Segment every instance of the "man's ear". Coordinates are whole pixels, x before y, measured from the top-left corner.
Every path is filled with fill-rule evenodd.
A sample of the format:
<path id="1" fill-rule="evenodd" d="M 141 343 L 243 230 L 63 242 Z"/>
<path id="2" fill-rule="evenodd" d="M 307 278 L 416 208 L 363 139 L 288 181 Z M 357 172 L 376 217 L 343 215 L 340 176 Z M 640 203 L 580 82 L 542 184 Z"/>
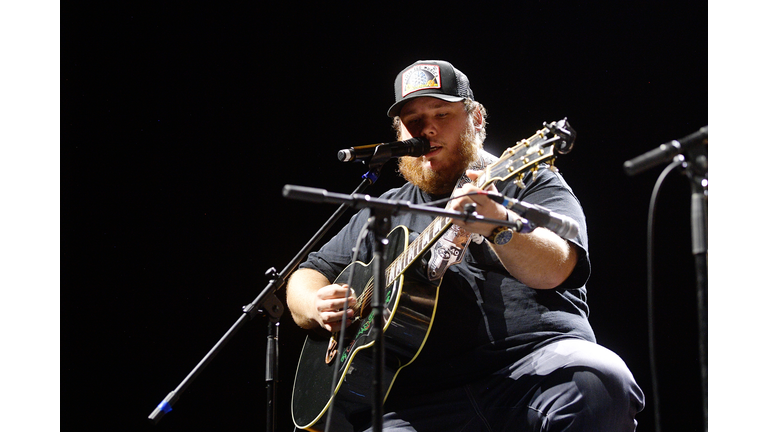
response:
<path id="1" fill-rule="evenodd" d="M 485 120 L 482 114 L 481 109 L 475 109 L 472 116 L 473 118 L 473 124 L 475 128 L 476 131 L 480 131 L 484 125 Z"/>
<path id="2" fill-rule="evenodd" d="M 398 141 L 404 140 L 412 138 L 412 136 L 408 130 L 402 122 L 403 121 L 398 121 L 398 126 L 396 130 L 397 134 L 397 137 Z"/>
<path id="3" fill-rule="evenodd" d="M 397 141 L 401 141 L 403 136 L 402 132 L 402 128 L 404 127 L 401 120 L 399 116 L 397 116 L 393 118 L 392 124 L 392 128 L 395 132 L 396 137 Z"/>

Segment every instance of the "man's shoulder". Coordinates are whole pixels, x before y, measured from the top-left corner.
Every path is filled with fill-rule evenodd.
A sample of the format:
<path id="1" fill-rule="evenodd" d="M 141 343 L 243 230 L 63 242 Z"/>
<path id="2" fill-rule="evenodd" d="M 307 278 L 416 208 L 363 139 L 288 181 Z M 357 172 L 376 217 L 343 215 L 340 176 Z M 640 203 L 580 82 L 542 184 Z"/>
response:
<path id="1" fill-rule="evenodd" d="M 419 190 L 416 186 L 409 182 L 404 184 L 404 185 L 390 189 L 382 194 L 380 198 L 387 199 L 405 199 L 419 193 Z"/>

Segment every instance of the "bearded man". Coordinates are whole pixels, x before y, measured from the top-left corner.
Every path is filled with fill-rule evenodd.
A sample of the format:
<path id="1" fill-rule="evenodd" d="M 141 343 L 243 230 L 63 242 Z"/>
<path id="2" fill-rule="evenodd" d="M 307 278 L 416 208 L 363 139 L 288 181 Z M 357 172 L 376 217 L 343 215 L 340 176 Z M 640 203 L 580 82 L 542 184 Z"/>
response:
<path id="1" fill-rule="evenodd" d="M 636 426 L 635 414 L 644 407 L 644 396 L 624 362 L 614 353 L 596 343 L 588 318 L 586 283 L 590 273 L 585 216 L 577 198 L 559 173 L 541 168 L 536 176 L 526 175 L 523 189 L 510 180 L 496 183 L 486 189 L 566 215 L 579 222 L 579 237 L 567 240 L 541 226 L 526 234 L 483 222 L 452 220 L 454 231 L 466 233 L 472 241 L 449 247 L 451 253 L 441 253 L 439 240 L 410 269 L 435 282 L 434 315 L 430 319 L 425 340 L 411 363 L 397 370 L 387 394 L 382 423 L 385 431 L 633 431 Z M 462 212 L 466 204 L 474 204 L 477 214 L 489 219 L 514 220 L 520 217 L 483 194 L 474 183 L 484 168 L 498 159 L 482 150 L 486 124 L 486 109 L 475 100 L 467 76 L 446 61 L 418 61 L 399 73 L 395 81 L 395 102 L 388 111 L 400 141 L 418 136 L 429 140 L 431 150 L 421 157 L 401 157 L 398 168 L 408 184 L 384 193 L 381 198 L 427 204 L 454 196 L 446 208 Z M 357 238 L 371 214 L 363 209 L 333 238 L 304 262 L 287 284 L 287 304 L 297 325 L 329 334 L 339 332 L 344 314 L 348 324 L 359 318 L 358 295 L 366 287 L 348 287 L 343 281 L 332 283 L 352 260 Z M 372 430 L 371 407 L 339 395 L 337 413 L 357 431 Z M 421 214 L 397 214 L 391 224 L 406 227 L 414 236 L 428 228 L 434 218 Z M 358 249 L 358 261 L 367 262 L 372 258 L 371 235 Z M 296 422 L 298 427 L 318 428 Z"/>

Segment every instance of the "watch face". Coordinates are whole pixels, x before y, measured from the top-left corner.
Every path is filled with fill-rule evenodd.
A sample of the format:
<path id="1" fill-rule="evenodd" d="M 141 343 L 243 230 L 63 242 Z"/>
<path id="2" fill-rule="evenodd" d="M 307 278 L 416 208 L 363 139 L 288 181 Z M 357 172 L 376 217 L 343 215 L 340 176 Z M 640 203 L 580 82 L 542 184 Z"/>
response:
<path id="1" fill-rule="evenodd" d="M 494 243 L 497 245 L 503 245 L 509 242 L 514 234 L 512 230 L 507 229 L 500 232 L 494 237 Z"/>

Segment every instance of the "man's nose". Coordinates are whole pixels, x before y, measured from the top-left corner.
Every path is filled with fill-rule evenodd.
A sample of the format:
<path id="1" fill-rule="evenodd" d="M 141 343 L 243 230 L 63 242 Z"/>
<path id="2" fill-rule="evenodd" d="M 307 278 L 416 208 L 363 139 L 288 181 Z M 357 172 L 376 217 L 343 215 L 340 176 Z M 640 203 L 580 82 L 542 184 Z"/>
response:
<path id="1" fill-rule="evenodd" d="M 422 124 L 421 130 L 420 131 L 419 136 L 426 137 L 431 137 L 437 135 L 437 128 L 435 123 L 429 120 L 425 120 Z"/>

